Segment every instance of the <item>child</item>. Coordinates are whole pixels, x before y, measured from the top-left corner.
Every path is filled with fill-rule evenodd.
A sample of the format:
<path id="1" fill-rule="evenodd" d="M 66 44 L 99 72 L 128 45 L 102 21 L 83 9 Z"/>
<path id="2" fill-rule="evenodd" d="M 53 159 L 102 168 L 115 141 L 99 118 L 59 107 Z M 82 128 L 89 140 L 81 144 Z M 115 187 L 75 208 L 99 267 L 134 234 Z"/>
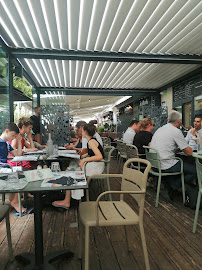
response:
<path id="1" fill-rule="evenodd" d="M 21 142 L 22 138 L 20 134 L 19 135 L 19 130 L 16 124 L 14 123 L 8 123 L 4 128 L 4 130 L 0 137 L 0 173 L 10 173 L 13 171 L 4 163 L 7 163 L 7 159 L 8 153 L 10 153 L 14 156 L 18 156 L 22 155 L 22 149 Z M 10 197 L 11 199 L 11 205 L 15 208 L 17 212 L 19 212 L 19 208 L 18 197 L 17 193 Z M 13 140 L 16 139 L 17 145 L 17 149 L 14 150 L 13 147 L 7 142 Z M 22 212 L 26 211 L 26 209 L 22 207 Z"/>

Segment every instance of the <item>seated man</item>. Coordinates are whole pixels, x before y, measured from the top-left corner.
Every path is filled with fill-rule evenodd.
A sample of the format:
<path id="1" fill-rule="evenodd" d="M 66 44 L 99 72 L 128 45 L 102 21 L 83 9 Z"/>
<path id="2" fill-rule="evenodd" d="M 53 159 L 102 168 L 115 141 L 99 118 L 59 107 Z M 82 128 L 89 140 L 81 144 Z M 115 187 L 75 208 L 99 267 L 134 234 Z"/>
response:
<path id="1" fill-rule="evenodd" d="M 168 117 L 168 123 L 157 130 L 154 134 L 152 138 L 151 144 L 150 146 L 154 148 L 158 151 L 161 161 L 161 168 L 163 172 L 180 172 L 180 161 L 175 159 L 175 148 L 179 148 L 186 154 L 191 156 L 193 152 L 193 148 L 189 147 L 182 133 L 178 127 L 180 124 L 182 115 L 176 111 L 171 111 Z M 170 176 L 166 177 L 167 188 L 168 190 L 168 194 L 171 200 L 173 199 L 173 191 L 175 191 L 181 187 L 181 178 L 179 174 L 175 176 Z M 195 179 L 197 179 L 197 175 L 195 166 L 191 164 L 183 162 L 184 179 L 185 183 L 191 183 Z M 171 160 L 165 160 L 169 158 Z"/>
<path id="2" fill-rule="evenodd" d="M 126 131 L 123 136 L 123 142 L 129 144 L 133 144 L 133 142 L 135 135 L 139 128 L 139 121 L 137 120 L 132 120 L 129 125 L 128 129 Z"/>
<path id="3" fill-rule="evenodd" d="M 198 137 L 200 132 L 202 132 L 202 125 L 201 127 L 202 116 L 196 116 L 194 122 L 194 128 L 189 130 L 188 134 L 187 134 L 186 138 L 185 138 L 189 145 L 193 150 L 197 150 L 197 137 Z"/>
<path id="4" fill-rule="evenodd" d="M 18 156 L 22 155 L 22 147 L 21 143 L 22 137 L 19 133 L 19 129 L 15 123 L 10 123 L 6 125 L 5 124 L 4 130 L 0 137 L 0 173 L 12 173 L 12 170 L 6 165 L 7 161 L 8 153 L 10 153 L 14 156 Z M 19 211 L 18 194 L 16 193 L 17 194 L 13 194 L 10 196 L 11 204 L 15 209 L 18 213 Z M 13 148 L 8 141 L 12 141 L 13 140 L 16 139 L 17 145 L 17 149 Z M 22 208 L 22 212 L 25 212 L 26 210 L 23 206 Z"/>

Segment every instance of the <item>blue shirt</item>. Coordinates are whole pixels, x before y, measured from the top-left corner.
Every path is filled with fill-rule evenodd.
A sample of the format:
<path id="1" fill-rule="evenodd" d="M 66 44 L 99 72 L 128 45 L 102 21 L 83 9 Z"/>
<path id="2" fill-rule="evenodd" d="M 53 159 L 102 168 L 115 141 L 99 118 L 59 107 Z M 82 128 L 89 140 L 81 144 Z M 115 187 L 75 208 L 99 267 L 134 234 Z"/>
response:
<path id="1" fill-rule="evenodd" d="M 14 150 L 11 145 L 7 142 L 6 142 L 0 138 L 0 162 L 3 163 L 7 163 L 7 159 L 8 153 Z M 6 167 L 1 165 L 0 165 L 2 167 Z"/>

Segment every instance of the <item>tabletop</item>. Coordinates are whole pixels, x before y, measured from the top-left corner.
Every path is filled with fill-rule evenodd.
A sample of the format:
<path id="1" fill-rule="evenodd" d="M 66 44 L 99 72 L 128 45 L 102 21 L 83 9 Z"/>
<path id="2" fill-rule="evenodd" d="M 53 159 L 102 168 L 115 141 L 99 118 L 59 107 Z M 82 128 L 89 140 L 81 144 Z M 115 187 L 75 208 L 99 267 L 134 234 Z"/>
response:
<path id="1" fill-rule="evenodd" d="M 69 185 L 61 185 L 48 187 L 48 186 L 41 187 L 43 180 L 37 180 L 39 181 L 30 182 L 22 189 L 13 189 L 7 190 L 9 189 L 4 189 L 0 190 L 0 193 L 10 193 L 27 192 L 39 192 L 48 191 L 65 190 L 72 190 L 83 189 L 87 189 L 88 187 L 87 183 L 85 184 L 79 184 L 79 181 L 77 184 Z M 2 180 L 1 177 L 0 175 L 0 180 Z"/>

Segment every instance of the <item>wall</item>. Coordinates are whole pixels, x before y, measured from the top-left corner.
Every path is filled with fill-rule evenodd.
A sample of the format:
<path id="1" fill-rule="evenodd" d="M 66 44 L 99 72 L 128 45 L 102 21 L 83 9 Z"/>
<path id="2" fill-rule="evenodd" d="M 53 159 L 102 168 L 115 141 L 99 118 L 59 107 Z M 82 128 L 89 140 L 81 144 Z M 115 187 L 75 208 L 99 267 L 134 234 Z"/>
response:
<path id="1" fill-rule="evenodd" d="M 166 104 L 164 105 L 168 107 L 168 112 L 170 112 L 173 107 L 173 92 L 172 87 L 169 88 L 163 91 L 161 91 L 162 95 L 161 96 L 161 105 Z"/>

